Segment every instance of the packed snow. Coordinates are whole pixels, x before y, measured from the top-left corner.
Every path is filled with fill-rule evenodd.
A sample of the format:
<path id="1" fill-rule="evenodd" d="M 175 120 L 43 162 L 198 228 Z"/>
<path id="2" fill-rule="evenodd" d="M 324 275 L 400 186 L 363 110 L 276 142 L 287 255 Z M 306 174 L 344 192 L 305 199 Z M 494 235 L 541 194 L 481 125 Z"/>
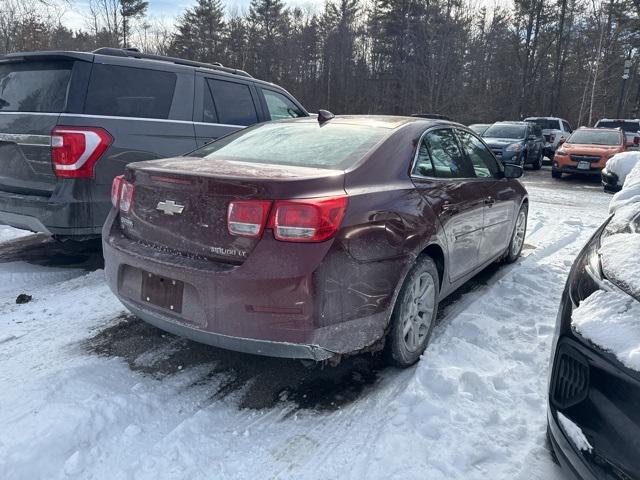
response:
<path id="1" fill-rule="evenodd" d="M 608 236 L 603 239 L 599 250 L 602 268 L 603 272 L 608 279 L 626 291 L 640 299 L 640 232 L 635 233 L 621 233 Z M 637 212 L 640 216 L 640 207 Z"/>
<path id="2" fill-rule="evenodd" d="M 405 371 L 380 366 L 370 355 L 349 359 L 334 369 L 307 369 L 298 362 L 236 354 L 206 347 L 165 334 L 129 316 L 106 287 L 101 270 L 89 271 L 76 265 L 52 266 L 31 263 L 15 255 L 0 265 L 0 275 L 7 279 L 0 306 L 0 478 L 13 480 L 52 479 L 243 479 L 247 478 L 344 479 L 534 479 L 557 480 L 564 478 L 545 445 L 547 375 L 550 350 L 561 291 L 574 258 L 591 234 L 607 216 L 608 197 L 599 186 L 581 182 L 551 182 L 549 171 L 527 172 L 525 181 L 530 188 L 530 212 L 524 257 L 514 265 L 491 268 L 445 302 L 431 344 L 418 365 Z M 32 295 L 33 301 L 18 306 L 14 300 L 20 292 Z"/>
<path id="3" fill-rule="evenodd" d="M 0 225 L 0 243 L 28 236 L 34 233 L 28 231 L 16 229 L 5 225 Z"/>
<path id="4" fill-rule="evenodd" d="M 579 426 L 574 423 L 560 412 L 556 413 L 560 424 L 563 430 L 575 447 L 582 451 L 585 451 L 591 453 L 593 449 L 592 445 L 590 443 Z"/>
<path id="5" fill-rule="evenodd" d="M 640 163 L 640 151 L 627 151 L 616 154 L 608 160 L 605 168 L 610 172 L 615 173 L 618 177 L 618 182 L 621 187 L 624 184 L 626 177 L 635 166 Z"/>
<path id="6" fill-rule="evenodd" d="M 623 189 L 614 195 L 611 201 L 609 209 L 610 213 L 614 213 L 620 208 L 627 205 L 640 202 L 640 163 L 637 163 L 633 169 L 628 174 L 623 185 Z"/>

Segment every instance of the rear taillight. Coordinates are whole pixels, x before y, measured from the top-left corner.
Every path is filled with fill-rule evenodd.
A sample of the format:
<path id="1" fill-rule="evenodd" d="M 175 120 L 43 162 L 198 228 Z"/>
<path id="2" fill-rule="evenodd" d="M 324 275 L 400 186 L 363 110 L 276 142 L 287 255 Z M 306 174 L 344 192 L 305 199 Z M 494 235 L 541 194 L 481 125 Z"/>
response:
<path id="1" fill-rule="evenodd" d="M 57 126 L 53 129 L 51 140 L 52 162 L 55 173 L 58 177 L 71 178 L 94 178 L 94 167 L 96 162 L 112 142 L 112 137 L 103 128 L 66 126 Z"/>
<path id="2" fill-rule="evenodd" d="M 115 177 L 112 184 L 111 195 L 111 200 L 114 207 L 119 209 L 122 213 L 128 213 L 132 205 L 135 188 L 133 184 L 125 180 L 123 175 Z"/>
<path id="3" fill-rule="evenodd" d="M 272 202 L 267 200 L 248 200 L 244 201 L 233 201 L 229 204 L 227 217 L 228 229 L 230 234 L 238 236 L 253 237 L 260 237 L 265 227 Z"/>
<path id="4" fill-rule="evenodd" d="M 275 201 L 271 222 L 271 227 L 274 231 L 274 235 L 277 240 L 297 242 L 320 242 L 332 238 L 339 228 L 347 206 L 347 196 L 338 197 L 296 200 Z"/>
<path id="5" fill-rule="evenodd" d="M 113 206 L 117 208 L 119 207 L 120 196 L 122 184 L 124 180 L 124 175 L 119 175 L 114 178 L 112 183 L 111 194 L 111 201 Z"/>

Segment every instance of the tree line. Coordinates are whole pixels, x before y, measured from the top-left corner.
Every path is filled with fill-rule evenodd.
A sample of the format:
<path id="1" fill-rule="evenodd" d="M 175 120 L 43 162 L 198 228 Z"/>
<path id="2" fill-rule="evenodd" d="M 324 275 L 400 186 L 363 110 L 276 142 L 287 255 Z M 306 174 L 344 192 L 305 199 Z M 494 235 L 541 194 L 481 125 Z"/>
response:
<path id="1" fill-rule="evenodd" d="M 289 7 L 281 0 L 251 0 L 247 11 L 226 10 L 220 0 L 197 0 L 176 19 L 159 19 L 148 16 L 146 0 L 90 0 L 85 29 L 73 30 L 64 24 L 64 11 L 35 0 L 0 0 L 0 52 L 61 49 L 90 50 L 100 47 L 138 47 L 143 51 L 223 64 L 248 71 L 253 76 L 283 85 L 312 112 L 322 107 L 337 113 L 395 114 L 442 113 L 464 123 L 516 119 L 530 115 L 561 116 L 575 125 L 592 125 L 599 117 L 640 117 L 640 0 L 511 0 L 508 5 L 483 6 L 470 0 L 328 0 L 318 12 Z"/>

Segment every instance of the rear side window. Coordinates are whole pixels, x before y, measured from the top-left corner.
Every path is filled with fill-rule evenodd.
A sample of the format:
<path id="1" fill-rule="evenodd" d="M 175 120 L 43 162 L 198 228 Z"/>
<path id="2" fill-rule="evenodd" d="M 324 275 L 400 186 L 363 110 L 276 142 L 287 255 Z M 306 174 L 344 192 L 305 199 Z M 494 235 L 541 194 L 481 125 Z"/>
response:
<path id="1" fill-rule="evenodd" d="M 0 64 L 0 111 L 26 112 L 51 112 L 56 113 L 64 111 L 73 61 L 55 61 L 53 62 L 31 62 Z"/>
<path id="2" fill-rule="evenodd" d="M 244 84 L 219 80 L 208 79 L 208 83 L 213 99 L 217 116 L 219 122 L 224 124 L 248 126 L 258 122 L 258 118 L 256 108 L 248 85 Z"/>
<path id="3" fill-rule="evenodd" d="M 85 113 L 89 114 L 100 115 L 168 119 L 174 93 L 176 81 L 176 74 L 171 72 L 100 64 L 94 64 L 92 72 L 85 107 Z"/>
<path id="4" fill-rule="evenodd" d="M 285 96 L 279 93 L 273 91 L 262 89 L 270 116 L 272 120 L 277 120 L 304 116 L 304 113 L 289 99 Z"/>

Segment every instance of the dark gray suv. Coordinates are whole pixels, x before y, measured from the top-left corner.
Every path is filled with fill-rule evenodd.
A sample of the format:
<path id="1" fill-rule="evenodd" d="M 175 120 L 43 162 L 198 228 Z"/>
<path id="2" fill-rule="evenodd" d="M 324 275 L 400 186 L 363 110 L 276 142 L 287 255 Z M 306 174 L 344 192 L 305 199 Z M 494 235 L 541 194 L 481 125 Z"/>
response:
<path id="1" fill-rule="evenodd" d="M 70 244 L 99 237 L 110 206 L 110 190 L 113 178 L 124 171 L 125 165 L 131 162 L 181 155 L 240 128 L 264 121 L 309 115 L 300 103 L 281 87 L 253 78 L 245 72 L 215 64 L 206 64 L 167 57 L 142 54 L 134 50 L 102 48 L 93 52 L 49 52 L 17 53 L 0 57 L 0 215 L 0 223 L 51 235 Z"/>

